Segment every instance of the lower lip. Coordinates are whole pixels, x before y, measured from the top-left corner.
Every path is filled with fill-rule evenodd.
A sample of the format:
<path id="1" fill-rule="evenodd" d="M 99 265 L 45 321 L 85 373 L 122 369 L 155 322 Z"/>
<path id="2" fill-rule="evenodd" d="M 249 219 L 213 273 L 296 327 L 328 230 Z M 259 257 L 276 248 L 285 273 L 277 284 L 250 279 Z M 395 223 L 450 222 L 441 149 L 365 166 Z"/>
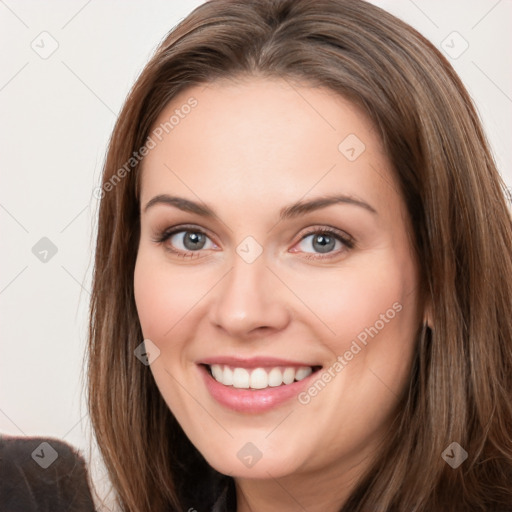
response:
<path id="1" fill-rule="evenodd" d="M 287 401 L 295 398 L 317 373 L 316 371 L 302 380 L 287 385 L 283 385 L 276 387 L 268 387 L 264 389 L 241 389 L 230 386 L 226 386 L 216 381 L 210 374 L 206 366 L 200 365 L 199 368 L 202 374 L 207 388 L 214 399 L 222 405 L 237 412 L 254 413 L 259 413 L 267 411 L 277 407 Z"/>

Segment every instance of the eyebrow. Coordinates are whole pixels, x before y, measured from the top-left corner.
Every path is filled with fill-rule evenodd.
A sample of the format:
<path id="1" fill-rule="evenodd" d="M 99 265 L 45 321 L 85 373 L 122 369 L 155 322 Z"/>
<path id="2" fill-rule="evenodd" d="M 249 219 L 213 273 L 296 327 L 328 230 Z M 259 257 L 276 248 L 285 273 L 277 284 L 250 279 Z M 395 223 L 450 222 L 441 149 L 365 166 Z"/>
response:
<path id="1" fill-rule="evenodd" d="M 280 210 L 280 220 L 284 220 L 293 218 L 336 204 L 346 204 L 360 207 L 367 210 L 373 214 L 378 215 L 377 211 L 369 204 L 362 200 L 352 196 L 346 195 L 332 195 L 313 199 L 308 201 L 299 201 Z M 208 218 L 215 218 L 216 216 L 213 210 L 205 204 L 192 201 L 181 197 L 173 196 L 166 194 L 161 194 L 152 198 L 145 206 L 143 211 L 145 212 L 150 208 L 158 204 L 173 206 L 183 211 L 196 214 Z"/>

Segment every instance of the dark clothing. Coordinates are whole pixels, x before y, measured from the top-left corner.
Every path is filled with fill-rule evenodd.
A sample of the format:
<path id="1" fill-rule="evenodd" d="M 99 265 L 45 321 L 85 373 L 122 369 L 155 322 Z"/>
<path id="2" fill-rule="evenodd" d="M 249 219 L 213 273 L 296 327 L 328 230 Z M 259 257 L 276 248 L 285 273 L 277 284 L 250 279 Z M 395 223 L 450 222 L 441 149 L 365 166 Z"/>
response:
<path id="1" fill-rule="evenodd" d="M 187 479 L 190 485 L 182 489 L 181 496 L 184 512 L 236 512 L 237 507 L 236 502 L 236 493 L 234 481 L 233 479 L 219 473 L 204 462 L 203 467 L 198 467 L 193 477 L 191 476 Z"/>
<path id="2" fill-rule="evenodd" d="M 59 440 L 36 438 L 12 438 L 0 437 L 0 511 L 5 512 L 94 512 L 95 510 L 88 482 L 84 459 L 69 445 Z"/>
<path id="3" fill-rule="evenodd" d="M 215 503 L 211 511 L 212 512 L 236 512 L 236 497 L 234 485 L 232 479 L 224 488 Z"/>
<path id="4" fill-rule="evenodd" d="M 12 438 L 0 436 L 0 512 L 96 512 L 90 490 L 85 463 L 81 455 L 69 445 L 61 441 L 48 438 Z M 194 466 L 195 478 L 189 478 L 190 486 L 184 490 L 184 512 L 195 510 L 199 512 L 236 512 L 236 496 L 234 483 L 232 479 L 218 473 L 205 463 L 204 459 Z"/>

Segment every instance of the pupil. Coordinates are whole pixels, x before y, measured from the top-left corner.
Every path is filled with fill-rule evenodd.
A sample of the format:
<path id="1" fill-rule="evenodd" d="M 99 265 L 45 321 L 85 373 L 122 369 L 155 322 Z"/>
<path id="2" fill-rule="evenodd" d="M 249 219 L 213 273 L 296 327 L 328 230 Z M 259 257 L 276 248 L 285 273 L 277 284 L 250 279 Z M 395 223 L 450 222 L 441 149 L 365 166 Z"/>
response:
<path id="1" fill-rule="evenodd" d="M 334 248 L 335 242 L 335 238 L 325 235 L 318 235 L 314 238 L 313 245 L 315 250 L 321 253 L 325 253 L 330 251 Z"/>
<path id="2" fill-rule="evenodd" d="M 205 245 L 205 236 L 201 233 L 187 232 L 184 238 L 184 245 L 187 249 L 191 250 L 195 250 L 200 249 Z"/>

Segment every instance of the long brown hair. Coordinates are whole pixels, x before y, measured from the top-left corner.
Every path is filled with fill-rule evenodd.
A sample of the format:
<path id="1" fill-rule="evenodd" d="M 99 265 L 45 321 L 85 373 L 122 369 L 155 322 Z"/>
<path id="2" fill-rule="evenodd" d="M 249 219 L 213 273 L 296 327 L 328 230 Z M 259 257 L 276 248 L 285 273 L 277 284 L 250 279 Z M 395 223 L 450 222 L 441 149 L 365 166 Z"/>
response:
<path id="1" fill-rule="evenodd" d="M 363 108 L 379 131 L 398 180 L 411 219 L 414 243 L 421 268 L 421 289 L 434 324 L 420 332 L 410 380 L 385 449 L 342 508 L 343 512 L 420 512 L 512 510 L 512 224 L 502 183 L 470 97 L 449 63 L 434 46 L 412 28 L 381 9 L 360 0 L 212 0 L 198 7 L 167 36 L 136 82 L 122 110 L 111 139 L 103 174 L 90 320 L 88 401 L 95 433 L 122 510 L 134 512 L 181 511 L 193 465 L 205 464 L 185 437 L 159 393 L 149 369 L 134 358 L 134 349 L 143 341 L 134 300 L 133 275 L 139 237 L 139 212 L 138 189 L 140 161 L 134 154 L 145 144 L 157 117 L 169 101 L 189 86 L 237 76 L 278 77 L 332 90 Z M 452 442 L 460 443 L 469 458 L 454 470 L 440 456 Z"/>

